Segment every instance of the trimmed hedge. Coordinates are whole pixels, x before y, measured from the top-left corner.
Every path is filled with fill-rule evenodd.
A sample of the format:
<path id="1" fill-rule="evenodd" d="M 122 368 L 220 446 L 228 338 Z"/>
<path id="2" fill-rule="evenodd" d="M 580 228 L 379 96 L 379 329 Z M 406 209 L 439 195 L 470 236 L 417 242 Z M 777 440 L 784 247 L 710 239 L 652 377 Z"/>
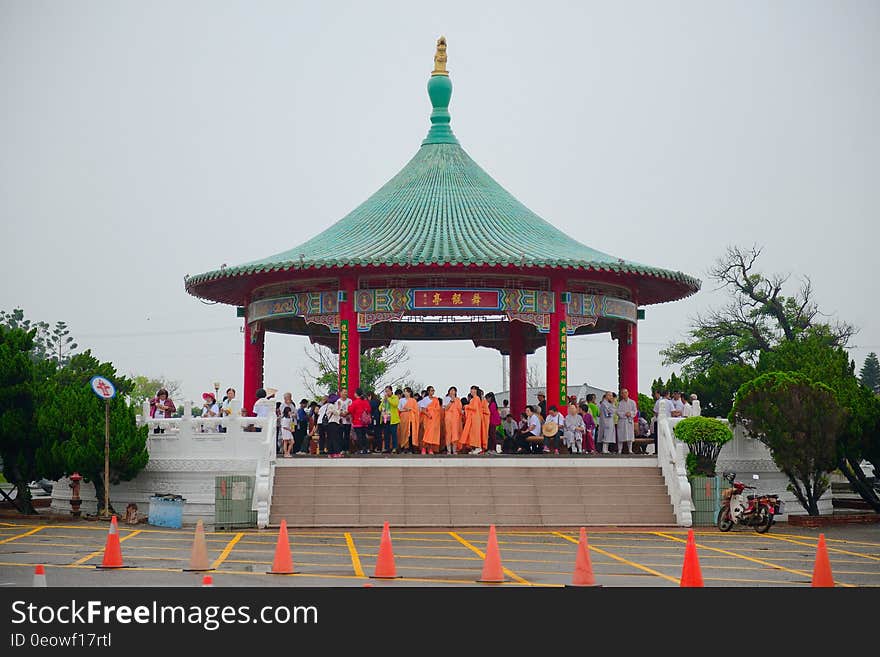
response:
<path id="1" fill-rule="evenodd" d="M 733 438 L 733 433 L 727 424 L 720 420 L 701 416 L 697 416 L 684 419 L 676 424 L 673 430 L 676 437 L 687 445 L 690 453 L 687 462 L 688 475 L 693 476 L 699 475 L 710 476 L 715 476 L 715 467 L 718 456 L 722 447 Z"/>

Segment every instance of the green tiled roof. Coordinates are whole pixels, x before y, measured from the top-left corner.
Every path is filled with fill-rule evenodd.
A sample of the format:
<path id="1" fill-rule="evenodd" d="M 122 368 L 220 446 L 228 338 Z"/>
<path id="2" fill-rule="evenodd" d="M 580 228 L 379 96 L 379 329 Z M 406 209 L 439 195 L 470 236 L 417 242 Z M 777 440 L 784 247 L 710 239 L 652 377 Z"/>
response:
<path id="1" fill-rule="evenodd" d="M 272 271 L 314 268 L 444 264 L 451 265 L 500 265 L 604 270 L 670 280 L 677 283 L 668 298 L 680 298 L 699 289 L 700 281 L 684 274 L 623 260 L 581 244 L 528 209 L 484 171 L 458 143 L 449 126 L 448 103 L 452 88 L 448 76 L 432 76 L 428 86 L 434 108 L 431 129 L 418 152 L 393 178 L 367 200 L 329 228 L 299 246 L 259 260 L 188 278 L 187 289 L 203 297 L 196 289 L 213 280 Z"/>

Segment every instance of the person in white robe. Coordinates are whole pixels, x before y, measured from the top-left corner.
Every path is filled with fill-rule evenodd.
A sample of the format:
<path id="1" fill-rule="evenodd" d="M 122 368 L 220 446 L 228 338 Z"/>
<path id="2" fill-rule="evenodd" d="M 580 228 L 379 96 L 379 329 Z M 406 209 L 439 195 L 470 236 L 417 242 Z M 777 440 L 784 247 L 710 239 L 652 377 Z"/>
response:
<path id="1" fill-rule="evenodd" d="M 638 413 L 638 408 L 636 402 L 628 397 L 628 389 L 622 389 L 620 398 L 617 409 L 618 421 L 618 453 L 623 454 L 623 445 L 627 443 L 627 449 L 628 453 L 632 453 L 632 445 L 634 438 L 634 421 L 637 417 Z"/>
<path id="2" fill-rule="evenodd" d="M 616 440 L 614 421 L 615 408 L 612 401 L 612 393 L 607 391 L 599 405 L 599 421 L 600 429 L 598 441 L 602 443 L 602 453 L 608 453 L 608 445 L 617 441 Z"/>

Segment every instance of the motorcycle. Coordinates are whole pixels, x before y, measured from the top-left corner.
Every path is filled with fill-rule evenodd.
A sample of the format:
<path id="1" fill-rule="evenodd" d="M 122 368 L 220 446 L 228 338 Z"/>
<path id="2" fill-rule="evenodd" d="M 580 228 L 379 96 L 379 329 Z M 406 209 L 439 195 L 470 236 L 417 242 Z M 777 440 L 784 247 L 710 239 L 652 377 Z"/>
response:
<path id="1" fill-rule="evenodd" d="M 775 495 L 766 494 L 744 495 L 745 489 L 756 490 L 755 486 L 747 486 L 741 482 L 735 480 L 736 473 L 731 472 L 722 474 L 732 487 L 725 489 L 722 493 L 722 505 L 717 517 L 716 525 L 720 531 L 725 532 L 729 531 L 737 524 L 752 527 L 759 533 L 766 533 L 772 525 L 774 516 L 784 513 L 784 503 Z"/>

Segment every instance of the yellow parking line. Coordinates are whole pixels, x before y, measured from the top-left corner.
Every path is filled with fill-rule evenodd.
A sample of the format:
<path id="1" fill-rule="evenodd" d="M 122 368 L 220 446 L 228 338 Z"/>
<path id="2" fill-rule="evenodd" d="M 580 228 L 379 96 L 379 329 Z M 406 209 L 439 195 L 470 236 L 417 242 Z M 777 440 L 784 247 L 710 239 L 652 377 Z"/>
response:
<path id="1" fill-rule="evenodd" d="M 76 567 L 103 553 L 105 548 L 95 551 L 88 555 L 70 564 L 68 564 L 64 567 Z M 120 543 L 140 534 L 144 530 L 136 530 L 119 539 Z"/>
<path id="2" fill-rule="evenodd" d="M 880 561 L 880 558 L 870 555 L 848 551 L 838 548 L 830 547 L 826 545 L 828 551 L 830 552 L 859 557 L 875 561 Z M 775 535 L 765 534 L 764 538 L 772 539 L 809 547 L 815 549 L 817 545 Z"/>
<path id="3" fill-rule="evenodd" d="M 365 577 L 364 571 L 363 571 L 359 556 L 357 551 L 351 534 L 347 532 L 344 535 L 351 558 L 351 562 L 356 576 L 361 577 Z"/>
<path id="4" fill-rule="evenodd" d="M 0 540 L 0 544 L 4 544 L 28 536 L 32 535 L 46 528 L 46 526 L 42 525 L 31 530 L 6 539 Z"/>
<path id="5" fill-rule="evenodd" d="M 591 550 L 625 564 L 629 566 L 656 576 L 671 582 L 677 585 L 681 582 L 679 579 L 669 576 L 647 567 L 640 564 L 636 563 L 597 547 L 589 544 Z M 561 533 L 554 531 L 552 534 L 577 545 L 580 541 Z"/>
<path id="6" fill-rule="evenodd" d="M 750 557 L 737 553 L 696 543 L 696 545 L 702 549 L 718 552 L 729 556 L 738 558 L 769 567 L 812 579 L 812 574 L 804 571 L 792 569 L 767 561 Z M 687 544 L 686 540 L 661 532 L 652 532 L 656 535 L 678 542 Z M 838 582 L 834 583 L 844 587 L 853 587 L 854 585 Z"/>
<path id="7" fill-rule="evenodd" d="M 227 558 L 235 546 L 241 539 L 245 535 L 242 533 L 237 533 L 229 542 L 211 566 L 212 569 L 217 569 Z"/>
<path id="8" fill-rule="evenodd" d="M 485 559 L 485 554 L 477 548 L 454 532 L 448 532 L 451 536 L 457 540 L 463 545 L 471 550 L 478 555 L 480 559 Z M 531 585 L 529 581 L 526 580 L 515 573 L 504 567 L 502 567 L 504 573 L 518 582 L 527 585 Z"/>
<path id="9" fill-rule="evenodd" d="M 865 541 L 860 541 L 848 539 L 844 539 L 830 538 L 826 535 L 826 542 L 844 543 L 845 544 L 861 545 L 873 547 L 880 547 L 880 543 Z M 817 540 L 817 537 L 778 532 L 774 531 L 774 535 L 798 539 L 809 540 Z"/>
<path id="10" fill-rule="evenodd" d="M 400 577 L 394 582 L 412 582 L 446 584 L 459 584 L 474 585 L 473 580 L 446 579 L 436 578 L 422 578 Z M 353 575 L 324 574 L 316 573 L 296 573 L 285 577 L 325 579 L 353 579 L 362 580 L 363 578 Z M 131 567 L 125 569 L 125 572 L 139 571 L 146 572 L 156 572 L 181 573 L 180 569 L 172 568 Z M 270 577 L 278 577 L 266 573 L 247 571 L 222 570 L 219 575 L 240 575 Z M 10 562 L 0 562 L 0 566 L 21 567 L 33 568 L 33 564 L 26 564 Z M 537 584 L 525 583 L 530 586 L 547 587 L 552 588 L 562 586 L 554 584 Z M 47 568 L 61 567 L 70 569 L 71 565 L 46 564 Z M 79 569 L 93 570 L 93 566 L 81 565 L 75 567 Z M 504 582 L 505 586 L 520 586 L 520 582 Z"/>

